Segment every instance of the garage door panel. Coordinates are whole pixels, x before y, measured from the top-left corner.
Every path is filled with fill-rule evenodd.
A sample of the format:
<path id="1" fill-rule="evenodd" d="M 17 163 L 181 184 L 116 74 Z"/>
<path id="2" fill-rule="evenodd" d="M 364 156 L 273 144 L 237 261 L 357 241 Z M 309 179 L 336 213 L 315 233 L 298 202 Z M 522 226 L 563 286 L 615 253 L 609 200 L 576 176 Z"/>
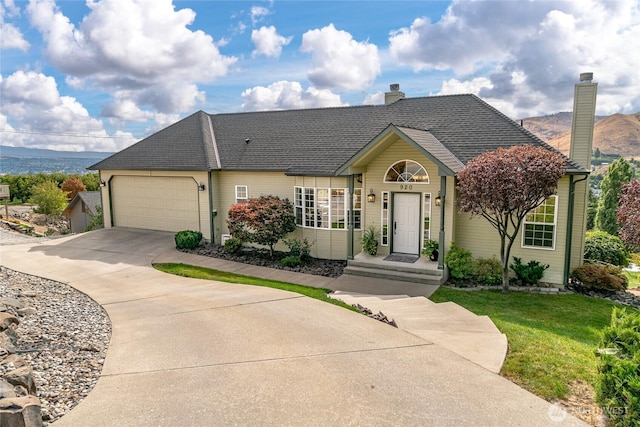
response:
<path id="1" fill-rule="evenodd" d="M 199 230 L 199 194 L 196 182 L 190 177 L 154 177 L 132 176 L 115 176 L 111 182 L 111 188 L 114 222 L 114 226 L 170 231 L 178 231 L 187 229 Z"/>

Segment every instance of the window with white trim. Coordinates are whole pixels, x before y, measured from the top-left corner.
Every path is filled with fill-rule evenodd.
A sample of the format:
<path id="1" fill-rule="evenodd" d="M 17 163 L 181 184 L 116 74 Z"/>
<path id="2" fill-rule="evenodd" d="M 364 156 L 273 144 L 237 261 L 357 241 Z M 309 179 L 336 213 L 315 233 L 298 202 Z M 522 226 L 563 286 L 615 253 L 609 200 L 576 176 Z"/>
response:
<path id="1" fill-rule="evenodd" d="M 235 188 L 235 197 L 236 203 L 242 203 L 247 201 L 248 199 L 248 187 L 245 185 L 236 185 Z"/>
<path id="2" fill-rule="evenodd" d="M 384 190 L 381 194 L 382 200 L 381 206 L 382 212 L 381 222 L 382 226 L 381 235 L 381 246 L 388 246 L 389 242 L 389 192 Z"/>
<path id="3" fill-rule="evenodd" d="M 430 228 L 431 206 L 431 193 L 423 193 L 423 245 L 429 240 L 431 239 L 430 234 Z"/>
<path id="4" fill-rule="evenodd" d="M 348 190 L 343 188 L 324 188 L 302 187 L 294 187 L 294 212 L 296 225 L 307 228 L 330 229 L 347 229 L 349 214 L 348 198 L 349 194 Z M 361 229 L 361 189 L 354 189 L 354 221 L 355 229 Z"/>
<path id="5" fill-rule="evenodd" d="M 555 239 L 557 220 L 558 196 L 555 195 L 550 197 L 540 205 L 529 213 L 525 217 L 522 235 L 522 247 L 546 249 L 555 249 Z"/>
<path id="6" fill-rule="evenodd" d="M 429 184 L 429 177 L 425 168 L 418 163 L 412 160 L 403 160 L 396 163 L 388 169 L 385 175 L 384 180 L 385 183 L 405 182 L 410 183 L 420 183 Z"/>

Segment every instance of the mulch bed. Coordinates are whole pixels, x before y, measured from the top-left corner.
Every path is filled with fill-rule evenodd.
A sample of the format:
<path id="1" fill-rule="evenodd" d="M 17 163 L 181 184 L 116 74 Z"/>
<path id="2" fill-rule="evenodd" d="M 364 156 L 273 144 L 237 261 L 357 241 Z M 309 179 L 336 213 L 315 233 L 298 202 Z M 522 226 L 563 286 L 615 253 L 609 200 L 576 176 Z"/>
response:
<path id="1" fill-rule="evenodd" d="M 283 252 L 275 252 L 272 258 L 268 250 L 255 248 L 243 248 L 240 253 L 236 254 L 229 253 L 220 245 L 206 244 L 191 250 L 182 249 L 181 251 L 189 253 L 253 265 L 296 272 L 301 273 L 336 278 L 343 274 L 344 267 L 346 266 L 346 261 L 336 260 L 328 260 L 311 258 L 303 265 L 295 267 L 282 267 L 281 260 L 290 254 Z"/>

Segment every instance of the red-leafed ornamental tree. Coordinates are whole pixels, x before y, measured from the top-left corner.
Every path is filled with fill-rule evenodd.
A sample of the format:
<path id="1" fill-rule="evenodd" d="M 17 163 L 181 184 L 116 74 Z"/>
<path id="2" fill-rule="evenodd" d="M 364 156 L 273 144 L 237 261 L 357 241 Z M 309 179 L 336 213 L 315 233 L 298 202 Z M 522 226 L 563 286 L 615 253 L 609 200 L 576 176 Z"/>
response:
<path id="1" fill-rule="evenodd" d="M 548 149 L 531 145 L 522 145 L 485 153 L 473 159 L 457 174 L 459 195 L 458 204 L 460 211 L 482 216 L 499 232 L 501 245 L 500 250 L 503 280 L 503 292 L 507 292 L 509 285 L 509 265 L 510 251 L 527 213 L 535 208 L 556 192 L 558 182 L 565 172 L 566 160 L 559 154 Z"/>
<path id="2" fill-rule="evenodd" d="M 628 245 L 633 248 L 640 249 L 640 179 L 636 179 L 622 186 L 622 192 L 619 198 L 620 203 L 617 213 L 617 219 L 621 226 L 619 232 L 620 238 Z"/>
<path id="3" fill-rule="evenodd" d="M 229 211 L 227 225 L 232 236 L 243 241 L 269 246 L 272 257 L 274 248 L 278 241 L 296 228 L 292 203 L 287 199 L 281 199 L 275 196 L 270 195 L 249 199 L 245 202 L 232 205 Z"/>
<path id="4" fill-rule="evenodd" d="M 61 185 L 61 188 L 67 195 L 68 200 L 71 200 L 79 193 L 77 192 L 86 191 L 86 187 L 82 181 L 76 176 L 71 176 L 64 181 Z"/>

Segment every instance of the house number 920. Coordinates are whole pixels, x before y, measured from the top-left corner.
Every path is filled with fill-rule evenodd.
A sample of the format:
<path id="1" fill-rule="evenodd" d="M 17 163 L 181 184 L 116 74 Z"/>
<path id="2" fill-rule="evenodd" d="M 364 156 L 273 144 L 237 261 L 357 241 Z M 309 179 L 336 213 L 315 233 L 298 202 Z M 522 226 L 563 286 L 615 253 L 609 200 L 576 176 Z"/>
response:
<path id="1" fill-rule="evenodd" d="M 408 184 L 401 184 L 400 186 L 400 190 L 412 190 L 412 185 Z"/>

